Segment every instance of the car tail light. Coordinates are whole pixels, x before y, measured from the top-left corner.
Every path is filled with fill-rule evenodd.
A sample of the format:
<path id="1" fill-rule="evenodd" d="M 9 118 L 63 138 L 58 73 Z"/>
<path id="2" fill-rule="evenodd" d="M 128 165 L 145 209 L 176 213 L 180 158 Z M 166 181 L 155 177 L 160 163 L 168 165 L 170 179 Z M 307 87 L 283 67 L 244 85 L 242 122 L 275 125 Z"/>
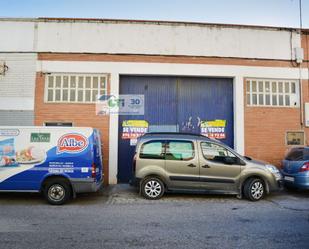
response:
<path id="1" fill-rule="evenodd" d="M 94 178 L 96 177 L 96 165 L 94 162 L 92 165 L 91 177 Z"/>
<path id="2" fill-rule="evenodd" d="M 309 171 L 309 162 L 306 162 L 300 169 L 300 170 L 298 171 L 303 172 Z"/>
<path id="3" fill-rule="evenodd" d="M 137 158 L 136 154 L 136 152 L 133 158 L 132 169 L 134 173 L 136 170 L 136 156 Z"/>

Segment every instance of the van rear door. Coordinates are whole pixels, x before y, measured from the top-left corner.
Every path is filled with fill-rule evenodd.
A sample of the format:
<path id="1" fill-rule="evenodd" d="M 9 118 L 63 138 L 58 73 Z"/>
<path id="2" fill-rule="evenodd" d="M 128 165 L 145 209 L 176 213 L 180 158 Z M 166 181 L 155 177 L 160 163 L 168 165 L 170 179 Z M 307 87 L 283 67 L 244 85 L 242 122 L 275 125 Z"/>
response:
<path id="1" fill-rule="evenodd" d="M 94 140 L 93 148 L 94 152 L 94 161 L 96 168 L 96 181 L 99 182 L 103 179 L 104 174 L 103 173 L 103 166 L 102 149 L 103 149 L 101 144 L 100 133 L 98 130 L 94 129 L 94 136 L 93 134 Z"/>

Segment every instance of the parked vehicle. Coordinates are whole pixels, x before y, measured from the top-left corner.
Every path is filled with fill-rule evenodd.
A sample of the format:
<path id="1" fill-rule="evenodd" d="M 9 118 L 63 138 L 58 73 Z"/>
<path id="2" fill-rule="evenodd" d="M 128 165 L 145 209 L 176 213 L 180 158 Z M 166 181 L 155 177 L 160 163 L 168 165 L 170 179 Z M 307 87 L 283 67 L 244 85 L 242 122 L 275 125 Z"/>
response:
<path id="1" fill-rule="evenodd" d="M 297 148 L 292 148 L 287 154 L 285 158 L 282 163 L 283 167 L 282 169 L 282 173 L 284 178 L 284 184 L 286 188 L 293 189 L 309 189 L 309 147 L 295 147 Z"/>
<path id="2" fill-rule="evenodd" d="M 227 146 L 216 140 L 199 135 L 176 133 L 148 133 L 138 139 L 133 164 L 133 177 L 131 184 L 139 187 L 142 195 L 148 199 L 157 199 L 161 198 L 165 191 L 198 191 L 237 194 L 239 197 L 243 195 L 251 201 L 257 201 L 263 198 L 266 193 L 280 188 L 282 183 L 282 175 L 275 166 L 261 162 L 255 161 L 248 157 L 243 157 Z"/>
<path id="3" fill-rule="evenodd" d="M 103 178 L 103 170 L 100 135 L 98 130 L 90 128 L 66 127 L 0 127 L 0 191 L 11 192 L 42 192 L 50 204 L 59 205 L 64 203 L 71 197 L 77 193 L 88 192 L 94 192 L 98 190 L 102 184 Z"/>

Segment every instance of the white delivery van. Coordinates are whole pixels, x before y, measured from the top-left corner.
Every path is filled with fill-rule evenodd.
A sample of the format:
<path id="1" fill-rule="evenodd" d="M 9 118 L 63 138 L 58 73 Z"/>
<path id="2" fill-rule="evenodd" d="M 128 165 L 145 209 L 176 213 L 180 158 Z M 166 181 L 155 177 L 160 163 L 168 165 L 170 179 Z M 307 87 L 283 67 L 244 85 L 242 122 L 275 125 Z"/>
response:
<path id="1" fill-rule="evenodd" d="M 0 191 L 13 192 L 42 192 L 50 204 L 59 205 L 64 203 L 77 193 L 88 192 L 95 192 L 100 188 L 103 182 L 103 168 L 100 135 L 98 130 L 92 128 L 76 127 L 0 127 Z"/>

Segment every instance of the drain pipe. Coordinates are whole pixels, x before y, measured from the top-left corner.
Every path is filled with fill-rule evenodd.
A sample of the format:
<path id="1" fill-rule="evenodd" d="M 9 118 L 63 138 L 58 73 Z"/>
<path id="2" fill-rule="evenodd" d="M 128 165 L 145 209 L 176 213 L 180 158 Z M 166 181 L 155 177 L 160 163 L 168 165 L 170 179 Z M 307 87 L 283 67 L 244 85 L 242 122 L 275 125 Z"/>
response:
<path id="1" fill-rule="evenodd" d="M 303 105 L 304 105 L 303 100 L 303 94 L 302 90 L 303 92 L 302 81 L 302 75 L 301 68 L 302 70 L 301 63 L 299 63 L 299 83 L 300 99 L 300 122 L 301 130 L 303 130 L 304 126 L 304 112 L 303 114 L 304 110 Z"/>
<path id="2" fill-rule="evenodd" d="M 299 80 L 300 98 L 300 120 L 301 130 L 304 130 L 304 123 L 303 125 L 304 119 L 304 111 L 303 94 L 302 89 L 303 91 L 302 82 L 302 59 L 299 60 L 299 62 L 297 57 L 296 60 L 299 64 Z M 302 0 L 299 0 L 299 24 L 300 24 L 299 28 L 300 42 L 302 42 Z"/>

